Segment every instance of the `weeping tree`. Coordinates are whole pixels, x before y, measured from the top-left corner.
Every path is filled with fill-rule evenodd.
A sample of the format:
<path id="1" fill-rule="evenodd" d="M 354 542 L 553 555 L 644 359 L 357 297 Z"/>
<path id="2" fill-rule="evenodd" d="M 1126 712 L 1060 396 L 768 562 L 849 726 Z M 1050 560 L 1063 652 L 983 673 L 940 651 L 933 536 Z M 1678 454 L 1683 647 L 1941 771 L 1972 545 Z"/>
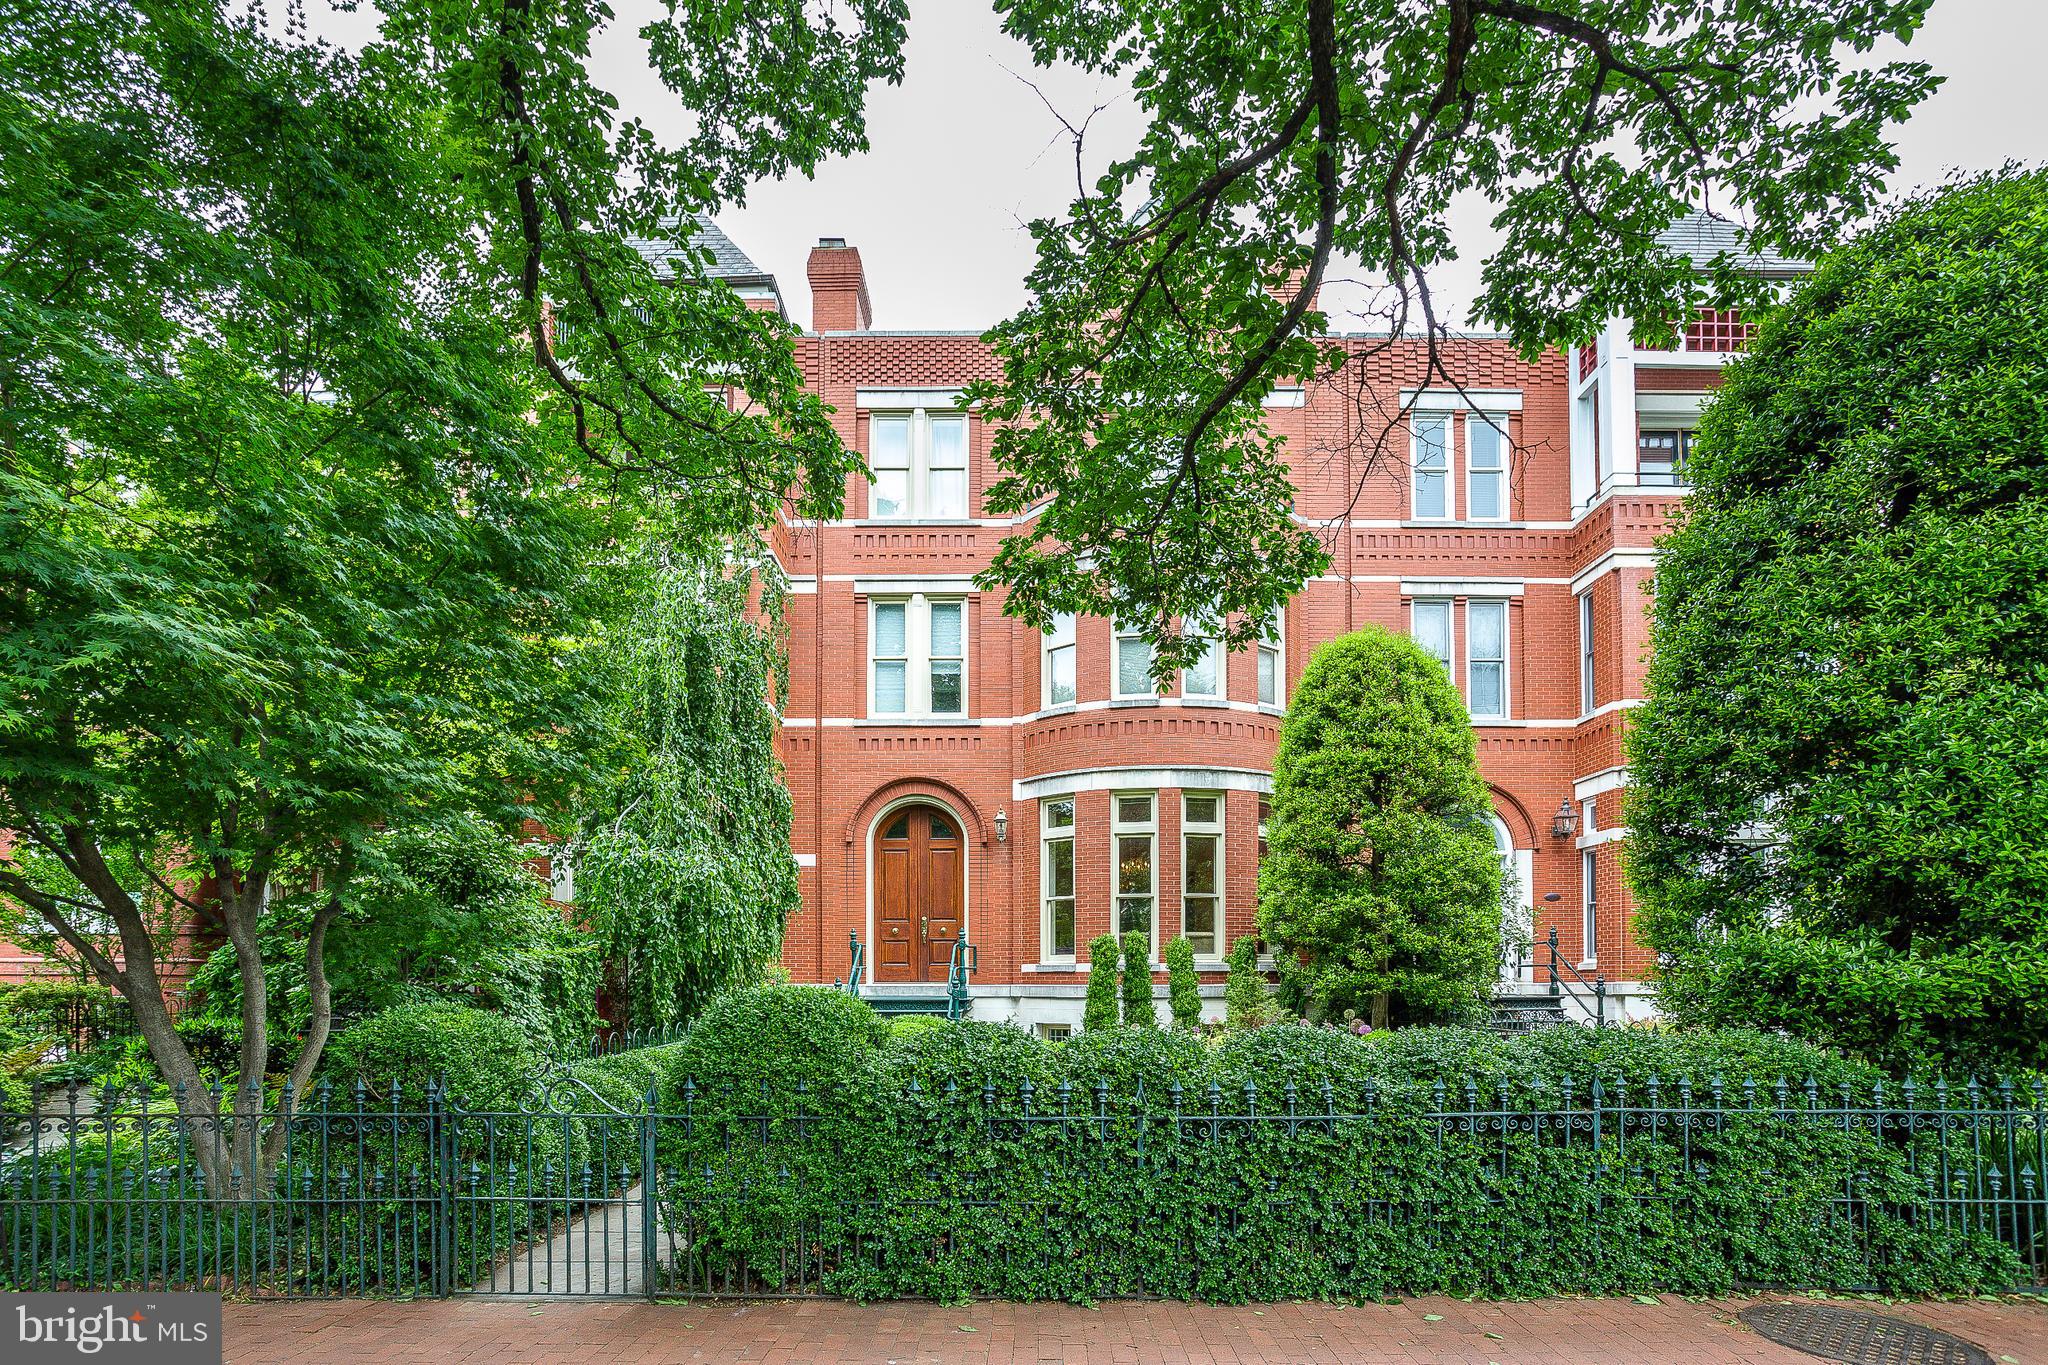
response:
<path id="1" fill-rule="evenodd" d="M 230 1089 L 234 1111 L 291 1104 L 319 1063 L 332 1019 L 327 955 L 349 951 L 345 912 L 367 904 L 362 862 L 375 834 L 476 812 L 510 834 L 532 813 L 562 810 L 616 756 L 616 721 L 597 647 L 617 600 L 606 565 L 651 516 L 686 546 L 746 535 L 791 502 L 802 515 L 831 515 L 856 464 L 803 387 L 787 324 L 709 279 L 689 225 L 757 179 L 859 147 L 865 86 L 900 72 L 901 0 L 856 0 L 833 10 L 681 0 L 648 30 L 656 73 L 695 116 L 689 139 L 671 147 L 624 123 L 583 68 L 604 7 L 388 0 L 378 39 L 349 54 L 270 31 L 207 0 L 0 0 L 0 829 L 0 895 L 45 926 L 96 979 L 127 997 L 159 1072 L 175 1089 L 209 1188 L 222 1198 L 266 1195 L 285 1129 L 223 1113 L 164 1005 L 165 965 L 174 948 L 153 902 L 232 949 L 241 1019 Z M 273 1076 L 261 924 L 285 891 L 307 908 L 294 946 L 305 967 L 306 1031 Z M 671 241 L 659 275 L 632 238 Z"/>
<path id="2" fill-rule="evenodd" d="M 614 777 L 597 785 L 584 801 L 577 839 L 568 851 L 579 908 L 605 949 L 612 998 L 634 1027 L 658 1027 L 694 1017 L 708 998 L 728 985 L 756 979 L 779 954 L 786 917 L 799 906 L 797 871 L 790 849 L 792 805 L 775 748 L 784 679 L 780 576 L 772 560 L 729 553 L 692 553 L 667 540 L 647 546 L 628 568 L 627 609 L 608 644 L 607 666 L 623 753 Z"/>

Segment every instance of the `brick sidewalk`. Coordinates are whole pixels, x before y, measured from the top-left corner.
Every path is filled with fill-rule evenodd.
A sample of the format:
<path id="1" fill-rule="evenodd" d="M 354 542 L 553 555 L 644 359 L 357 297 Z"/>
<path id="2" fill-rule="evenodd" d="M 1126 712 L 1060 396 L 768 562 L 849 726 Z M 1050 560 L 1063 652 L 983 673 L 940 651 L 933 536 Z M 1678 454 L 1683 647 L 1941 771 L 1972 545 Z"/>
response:
<path id="1" fill-rule="evenodd" d="M 1653 1306 L 1626 1300 L 1549 1300 L 1519 1303 L 1477 1303 L 1427 1298 L 1367 1307 L 1285 1304 L 1238 1308 L 1153 1302 L 1106 1304 L 1095 1310 L 1048 1304 L 978 1303 L 955 1308 L 908 1302 L 867 1307 L 838 1301 L 669 1304 L 519 1300 L 277 1302 L 228 1305 L 224 1324 L 228 1361 L 253 1365 L 265 1362 L 569 1362 L 744 1361 L 760 1365 L 817 1361 L 1014 1363 L 1289 1362 L 1456 1362 L 1545 1365 L 1597 1362 L 1636 1365 L 1813 1364 L 1815 1358 L 1775 1345 L 1732 1321 L 1747 1300 L 1696 1304 L 1668 1297 Z M 2048 1305 L 2010 1301 L 1870 1307 L 1920 1318 L 1987 1347 L 1996 1361 L 2048 1365 Z"/>

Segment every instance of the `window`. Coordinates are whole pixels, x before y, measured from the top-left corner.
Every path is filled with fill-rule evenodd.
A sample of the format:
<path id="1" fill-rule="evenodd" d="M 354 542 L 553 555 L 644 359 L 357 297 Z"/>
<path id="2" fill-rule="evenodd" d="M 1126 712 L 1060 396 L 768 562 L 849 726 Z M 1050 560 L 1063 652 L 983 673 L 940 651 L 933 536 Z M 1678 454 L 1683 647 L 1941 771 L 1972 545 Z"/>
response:
<path id="1" fill-rule="evenodd" d="M 1049 707 L 1073 704 L 1076 700 L 1076 620 L 1073 614 L 1062 613 L 1055 616 L 1044 640 L 1043 706 Z"/>
<path id="2" fill-rule="evenodd" d="M 1185 628 L 1188 635 L 1206 642 L 1203 653 L 1194 664 L 1183 671 L 1182 682 L 1183 697 L 1221 699 L 1226 695 L 1225 653 L 1214 624 L 1197 620 L 1188 622 Z"/>
<path id="3" fill-rule="evenodd" d="M 872 473 L 870 516 L 876 519 L 960 520 L 967 516 L 967 431 L 965 414 L 919 410 L 906 413 L 876 413 L 871 417 L 869 463 Z"/>
<path id="4" fill-rule="evenodd" d="M 1059 1042 L 1068 1040 L 1072 1037 L 1073 1027 L 1070 1023 L 1055 1023 L 1046 1022 L 1038 1024 L 1037 1029 L 1040 1038 L 1049 1042 Z"/>
<path id="5" fill-rule="evenodd" d="M 1284 611 L 1276 611 L 1257 647 L 1257 695 L 1259 704 L 1276 707 L 1283 704 Z"/>
<path id="6" fill-rule="evenodd" d="M 1157 686 L 1151 675 L 1152 647 L 1149 639 L 1135 627 L 1126 626 L 1119 623 L 1115 633 L 1115 696 L 1119 698 L 1157 697 Z"/>
<path id="7" fill-rule="evenodd" d="M 1507 713 L 1507 604 L 1503 601 L 1472 601 L 1467 604 L 1467 698 L 1469 711 L 1474 718 L 1504 718 Z"/>
<path id="8" fill-rule="evenodd" d="M 1590 590 L 1578 597 L 1581 711 L 1581 715 L 1590 715 L 1595 709 L 1595 671 L 1593 602 Z"/>
<path id="9" fill-rule="evenodd" d="M 1682 486 L 1686 483 L 1685 466 L 1689 455 L 1694 433 L 1685 429 L 1647 429 L 1639 431 L 1638 446 L 1638 483 L 1651 486 Z"/>
<path id="10" fill-rule="evenodd" d="M 1593 850 L 1582 850 L 1582 930 L 1583 960 L 1590 963 L 1597 960 L 1597 924 L 1596 855 Z"/>
<path id="11" fill-rule="evenodd" d="M 1411 606 L 1411 636 L 1422 649 L 1440 661 L 1448 674 L 1452 673 L 1453 661 L 1451 637 L 1451 602 L 1444 600 L 1417 600 Z"/>
<path id="12" fill-rule="evenodd" d="M 1184 793 L 1183 798 L 1182 845 L 1182 932 L 1199 958 L 1216 958 L 1221 956 L 1223 861 L 1222 845 L 1224 800 L 1219 793 Z"/>
<path id="13" fill-rule="evenodd" d="M 1411 418 L 1413 469 L 1413 516 L 1417 519 L 1447 519 L 1451 516 L 1448 447 L 1449 419 L 1446 415 L 1413 414 Z"/>
<path id="14" fill-rule="evenodd" d="M 1466 417 L 1467 453 L 1467 516 L 1475 520 L 1504 519 L 1508 514 L 1507 455 L 1508 443 L 1506 437 L 1508 419 L 1504 416 L 1473 412 Z"/>
<path id="15" fill-rule="evenodd" d="M 1044 959 L 1073 961 L 1076 951 L 1074 856 L 1075 801 L 1071 796 L 1048 799 L 1041 804 L 1041 884 L 1044 907 L 1043 926 Z"/>
<path id="16" fill-rule="evenodd" d="M 1269 830 L 1273 812 L 1273 804 L 1270 795 L 1261 794 L 1258 800 L 1256 833 L 1258 858 L 1262 864 L 1267 856 Z"/>
<path id="17" fill-rule="evenodd" d="M 877 599 L 872 602 L 869 639 L 871 664 L 870 715 L 918 718 L 964 715 L 964 600 L 934 599 L 920 594 L 901 599 Z"/>
<path id="18" fill-rule="evenodd" d="M 1153 930 L 1153 910 L 1156 893 L 1155 841 L 1155 797 L 1152 793 L 1112 795 L 1112 844 L 1116 872 L 1115 895 L 1115 928 L 1117 933 L 1141 932 L 1151 941 Z"/>

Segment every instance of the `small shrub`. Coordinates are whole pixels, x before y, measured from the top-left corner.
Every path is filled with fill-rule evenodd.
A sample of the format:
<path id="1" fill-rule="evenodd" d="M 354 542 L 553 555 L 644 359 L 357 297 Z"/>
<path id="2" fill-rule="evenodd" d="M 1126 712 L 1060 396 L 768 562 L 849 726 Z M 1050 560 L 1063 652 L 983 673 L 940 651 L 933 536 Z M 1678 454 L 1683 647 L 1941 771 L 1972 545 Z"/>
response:
<path id="1" fill-rule="evenodd" d="M 1158 1022 L 1154 1001 L 1148 937 L 1144 934 L 1134 931 L 1122 935 L 1122 972 L 1121 987 L 1123 1023 L 1128 1026 L 1157 1028 Z"/>
<path id="2" fill-rule="evenodd" d="M 1178 935 L 1167 946 L 1164 957 L 1168 975 L 1169 1009 L 1175 1028 L 1194 1031 L 1200 1024 L 1201 1003 L 1194 951 L 1188 939 Z"/>
<path id="3" fill-rule="evenodd" d="M 1264 976 L 1257 968 L 1258 940 L 1251 934 L 1235 940 L 1228 957 L 1229 968 L 1225 986 L 1226 1026 L 1233 1030 L 1254 1028 L 1267 1021 L 1272 1011 Z"/>
<path id="4" fill-rule="evenodd" d="M 360 1081 L 371 1094 L 386 1098 L 396 1084 L 403 1104 L 406 1095 L 423 1104 L 429 1082 L 444 1080 L 451 1099 L 471 1112 L 498 1112 L 517 1108 L 530 1089 L 539 1069 L 539 1056 L 517 1023 L 502 1016 L 449 1003 L 422 1003 L 385 1010 L 340 1031 L 329 1043 L 323 1070 L 338 1092 L 333 1103 L 340 1108 L 347 1088 Z"/>
<path id="5" fill-rule="evenodd" d="M 860 999 L 829 987 L 805 985 L 766 985 L 727 994 L 715 1000 L 672 1053 L 669 1084 L 672 1091 L 688 1078 L 700 1090 L 700 1103 L 710 1103 L 709 1092 L 723 1088 L 745 1104 L 766 1087 L 784 1095 L 800 1081 L 819 1103 L 866 1083 L 880 1050 L 890 1038 L 891 1025 Z"/>
<path id="6" fill-rule="evenodd" d="M 1083 1031 L 1094 1031 L 1114 1027 L 1118 1020 L 1117 989 L 1119 947 L 1115 936 L 1106 934 L 1094 939 L 1090 946 L 1091 965 L 1088 979 L 1083 1019 Z"/>

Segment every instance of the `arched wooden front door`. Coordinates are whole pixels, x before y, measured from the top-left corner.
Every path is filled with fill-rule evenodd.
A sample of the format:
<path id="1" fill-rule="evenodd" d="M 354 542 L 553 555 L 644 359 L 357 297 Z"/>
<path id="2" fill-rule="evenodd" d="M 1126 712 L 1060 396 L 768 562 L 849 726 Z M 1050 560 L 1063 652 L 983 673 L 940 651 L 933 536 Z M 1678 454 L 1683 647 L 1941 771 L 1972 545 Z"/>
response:
<path id="1" fill-rule="evenodd" d="M 875 905 L 874 980 L 881 981 L 945 980 L 950 964 L 953 944 L 960 934 L 964 902 L 964 852 L 960 826 L 950 814 L 934 806 L 914 805 L 884 815 L 874 845 Z"/>

